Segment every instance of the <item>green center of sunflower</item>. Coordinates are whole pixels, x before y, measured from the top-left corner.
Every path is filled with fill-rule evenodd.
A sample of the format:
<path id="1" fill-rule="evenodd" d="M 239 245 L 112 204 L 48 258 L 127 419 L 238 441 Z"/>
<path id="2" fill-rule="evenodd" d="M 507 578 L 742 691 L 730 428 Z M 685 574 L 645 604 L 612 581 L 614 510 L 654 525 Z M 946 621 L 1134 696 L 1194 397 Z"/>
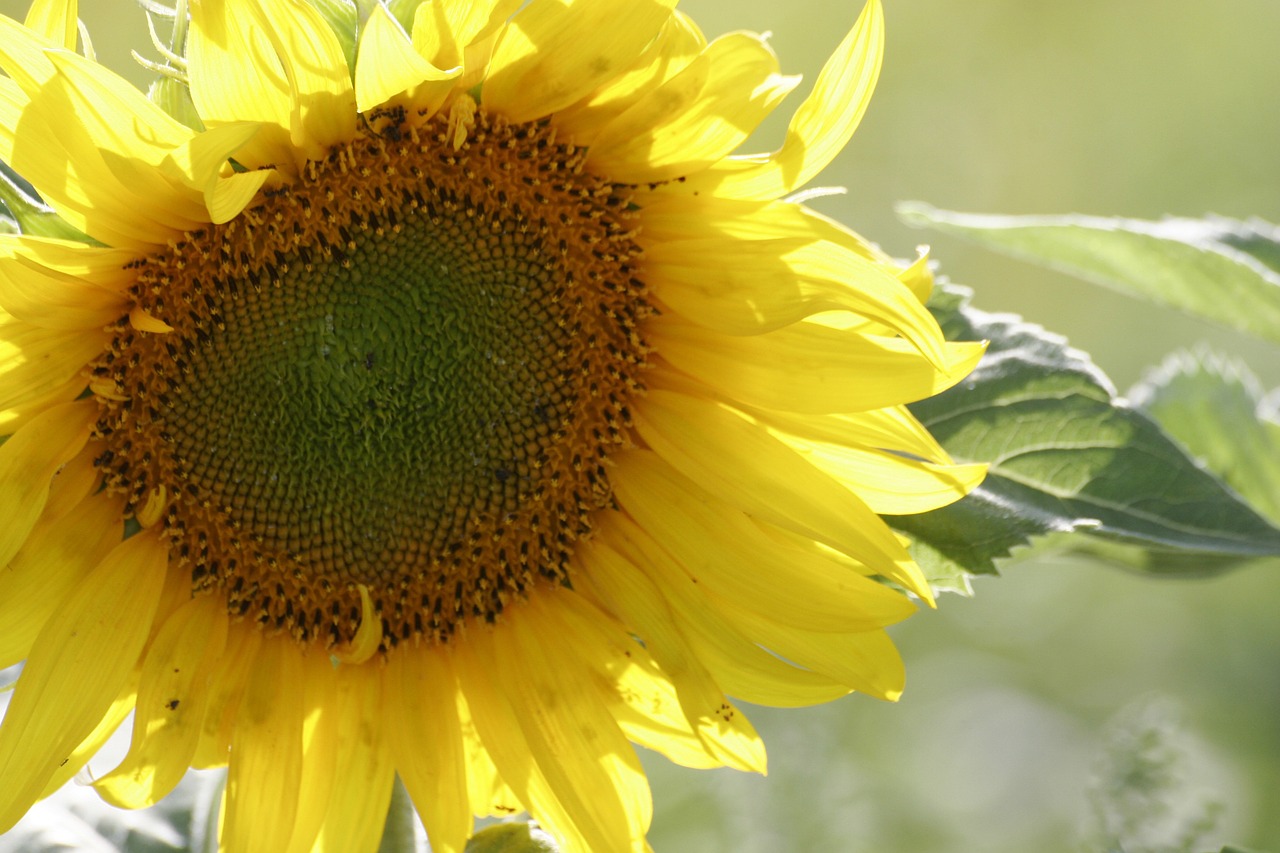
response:
<path id="1" fill-rule="evenodd" d="M 380 134 L 363 133 L 226 225 L 211 227 L 138 264 L 137 307 L 173 330 L 147 333 L 122 320 L 111 349 L 95 367 L 103 468 L 143 523 L 163 522 L 175 564 L 189 568 L 195 589 L 224 593 L 230 609 L 305 640 L 350 641 L 362 621 L 359 588 L 366 588 L 383 623 L 384 647 L 412 638 L 446 640 L 463 618 L 492 618 L 541 579 L 565 582 L 573 542 L 590 530 L 592 514 L 611 500 L 603 460 L 627 440 L 628 410 L 646 352 L 636 327 L 648 311 L 636 273 L 626 190 L 583 171 L 583 151 L 555 142 L 549 127 L 506 124 L 481 112 L 461 128 L 441 115 L 414 129 L 390 117 Z"/>

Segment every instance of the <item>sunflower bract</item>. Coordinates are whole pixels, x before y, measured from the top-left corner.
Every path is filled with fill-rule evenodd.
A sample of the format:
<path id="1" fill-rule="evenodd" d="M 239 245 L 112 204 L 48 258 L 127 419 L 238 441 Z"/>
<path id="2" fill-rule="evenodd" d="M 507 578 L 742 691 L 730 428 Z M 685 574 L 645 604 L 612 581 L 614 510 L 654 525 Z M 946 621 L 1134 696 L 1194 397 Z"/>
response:
<path id="1" fill-rule="evenodd" d="M 924 260 L 902 268 L 850 231 L 783 198 L 814 177 L 855 131 L 878 73 L 883 31 L 878 0 L 870 2 L 800 107 L 777 153 L 740 156 L 749 133 L 794 87 L 762 37 L 741 32 L 708 42 L 688 16 L 659 0 L 447 0 L 374 6 L 354 43 L 304 0 L 192 0 L 185 69 L 200 131 L 174 120 L 109 71 L 74 53 L 75 2 L 38 0 L 24 24 L 0 17 L 0 154 L 86 242 L 22 234 L 0 236 L 0 638 L 0 667 L 26 662 L 0 733 L 0 830 L 79 771 L 131 709 L 135 714 L 129 754 L 93 784 L 107 801 L 130 808 L 154 804 L 192 767 L 229 767 L 221 846 L 230 851 L 374 851 L 397 772 L 405 782 L 437 851 L 462 851 L 475 817 L 528 811 L 570 851 L 643 851 L 652 805 L 633 743 L 690 766 L 764 771 L 764 746 L 732 699 L 783 706 L 822 702 L 855 690 L 889 700 L 902 692 L 902 665 L 884 630 L 933 596 L 903 544 L 876 513 L 922 513 L 961 498 L 982 479 L 982 466 L 955 465 L 902 406 L 954 385 L 977 364 L 981 345 L 947 343 L 923 304 L 931 284 Z"/>

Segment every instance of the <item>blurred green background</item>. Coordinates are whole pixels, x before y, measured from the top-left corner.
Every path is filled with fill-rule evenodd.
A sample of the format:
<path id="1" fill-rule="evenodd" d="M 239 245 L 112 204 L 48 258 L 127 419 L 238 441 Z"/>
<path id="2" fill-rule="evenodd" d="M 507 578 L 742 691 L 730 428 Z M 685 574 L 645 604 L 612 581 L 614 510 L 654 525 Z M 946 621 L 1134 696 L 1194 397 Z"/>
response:
<path id="1" fill-rule="evenodd" d="M 659 759 L 648 761 L 657 804 L 652 843 L 658 851 L 847 851 L 851 853 L 1013 853 L 1103 850 L 1089 796 L 1108 760 L 1124 762 L 1123 737 L 1153 719 L 1171 756 L 1165 830 L 1130 832 L 1126 853 L 1177 850 L 1178 824 L 1220 805 L 1216 826 L 1193 850 L 1218 850 L 1224 842 L 1280 851 L 1280 566 L 1271 561 L 1214 580 L 1152 581 L 1082 558 L 1042 555 L 1009 562 L 1000 579 L 979 579 L 973 600 L 950 596 L 894 631 L 908 667 L 908 691 L 896 706 L 857 696 L 815 709 L 751 712 L 770 748 L 770 777 L 676 769 Z M 854 141 L 819 183 L 849 187 L 849 194 L 813 202 L 900 257 L 929 242 L 944 274 L 975 289 L 978 308 L 1023 314 L 1090 353 L 1123 391 L 1171 352 L 1203 341 L 1242 361 L 1270 387 L 1280 386 L 1280 361 L 1273 347 L 898 223 L 892 206 L 910 198 L 965 211 L 1020 213 L 1076 212 L 1149 218 L 1212 213 L 1280 222 L 1280 55 L 1280 4 L 1273 0 L 1076 0 L 1072 2 L 885 0 L 888 31 L 886 62 L 875 100 Z M 785 71 L 812 77 L 855 19 L 862 4 L 843 0 L 684 0 L 682 6 L 711 36 L 734 29 L 770 30 Z M 127 51 L 146 44 L 143 16 L 131 0 L 81 0 L 100 59 L 135 76 Z M 762 129 L 762 147 L 779 140 L 784 117 Z M 15 15 L 27 3 L 0 0 L 0 11 Z"/>

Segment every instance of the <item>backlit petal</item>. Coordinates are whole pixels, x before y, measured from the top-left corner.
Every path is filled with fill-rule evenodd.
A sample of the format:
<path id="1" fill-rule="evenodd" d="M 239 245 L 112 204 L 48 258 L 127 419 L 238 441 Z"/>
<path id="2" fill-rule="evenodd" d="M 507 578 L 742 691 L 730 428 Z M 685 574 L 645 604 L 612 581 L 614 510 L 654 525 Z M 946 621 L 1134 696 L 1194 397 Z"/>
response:
<path id="1" fill-rule="evenodd" d="M 55 44 L 74 51 L 78 35 L 77 18 L 78 5 L 77 0 L 33 0 L 24 22 L 24 26 Z"/>
<path id="2" fill-rule="evenodd" d="M 395 775 L 395 767 L 388 734 L 380 724 L 385 704 L 382 689 L 382 673 L 379 668 L 364 666 L 342 666 L 336 672 L 337 690 L 332 712 L 337 716 L 335 752 L 336 761 L 332 771 L 333 788 L 323 811 L 324 823 L 314 845 L 317 850 L 374 850 L 381 839 Z"/>
<path id="3" fill-rule="evenodd" d="M 385 672 L 387 733 L 393 755 L 397 756 L 397 769 L 423 820 L 433 850 L 443 853 L 461 853 L 470 830 L 471 817 L 466 800 L 455 795 L 467 787 L 466 764 L 456 696 L 458 688 L 447 650 L 434 650 L 427 653 L 392 657 Z"/>
<path id="4" fill-rule="evenodd" d="M 207 682 L 218 657 L 224 649 L 228 625 L 224 606 L 212 596 L 201 596 L 188 601 L 170 615 L 151 644 L 144 660 L 134 716 L 134 732 L 130 750 L 120 765 L 94 784 L 106 801 L 127 808 L 137 808 L 157 803 L 183 778 L 195 750 L 208 699 Z"/>
<path id="5" fill-rule="evenodd" d="M 453 86 L 452 81 L 461 75 L 461 65 L 445 69 L 438 68 L 417 52 L 400 26 L 383 6 L 376 5 L 369 17 L 362 34 L 356 64 L 355 89 L 357 109 L 366 112 L 391 101 L 402 93 L 410 93 L 408 99 L 414 107 L 435 111 Z M 424 84 L 430 84 L 422 92 L 415 91 Z"/>
<path id="6" fill-rule="evenodd" d="M 90 425 L 95 414 L 95 408 L 91 400 L 56 406 L 36 417 L 0 446 L 0 518 L 7 520 L 0 527 L 0 566 L 7 565 L 20 548 L 39 517 L 48 497 L 51 481 L 58 468 L 77 454 L 88 439 Z"/>
<path id="7" fill-rule="evenodd" d="M 697 172 L 720 160 L 738 147 L 800 79 L 780 76 L 776 57 L 761 37 L 736 32 L 712 41 L 703 53 L 678 74 L 650 92 L 605 127 L 591 144 L 588 161 L 617 180 L 640 183 L 661 181 Z"/>
<path id="8" fill-rule="evenodd" d="M 898 541 L 853 494 L 757 426 L 718 405 L 675 393 L 653 390 L 648 397 L 637 427 L 650 446 L 671 465 L 706 489 L 725 496 L 746 512 L 809 536 L 841 550 L 932 602 L 932 596 L 921 572 Z"/>
<path id="9" fill-rule="evenodd" d="M 36 526 L 17 553 L 0 574 L 0 624 L 5 628 L 0 634 L 0 669 L 13 665 L 28 657 L 39 632 L 65 599 L 120 542 L 123 535 L 123 525 L 119 522 L 122 508 L 120 499 L 100 494 L 85 501 L 72 512 L 55 519 L 44 518 Z"/>
<path id="10" fill-rule="evenodd" d="M 297 814 L 299 786 L 302 778 L 304 687 L 299 651 L 284 637 L 265 638 L 247 671 L 244 693 L 236 711 L 226 789 L 226 812 L 221 845 L 231 853 L 264 850 L 286 850 L 292 835 Z"/>
<path id="11" fill-rule="evenodd" d="M 545 116 L 582 98 L 628 67 L 624 58 L 636 55 L 654 38 L 670 15 L 676 0 L 534 0 L 514 17 L 498 40 L 483 93 L 484 106 L 516 122 Z"/>
<path id="12" fill-rule="evenodd" d="M 37 637 L 0 729 L 0 778 L 7 780 L 0 793 L 0 832 L 9 829 L 43 790 L 51 776 L 106 715 L 136 665 L 151 628 L 165 578 L 166 546 L 157 536 L 138 535 L 117 546 L 69 596 Z M 48 708 L 60 708 L 60 713 L 48 713 Z"/>
<path id="13" fill-rule="evenodd" d="M 883 14 L 879 0 L 869 0 L 856 24 L 824 66 L 812 91 L 793 116 L 782 148 L 770 155 L 731 158 L 677 188 L 680 192 L 709 192 L 727 197 L 761 199 L 779 198 L 806 184 L 822 170 L 848 142 L 864 115 L 879 74 L 883 50 Z"/>

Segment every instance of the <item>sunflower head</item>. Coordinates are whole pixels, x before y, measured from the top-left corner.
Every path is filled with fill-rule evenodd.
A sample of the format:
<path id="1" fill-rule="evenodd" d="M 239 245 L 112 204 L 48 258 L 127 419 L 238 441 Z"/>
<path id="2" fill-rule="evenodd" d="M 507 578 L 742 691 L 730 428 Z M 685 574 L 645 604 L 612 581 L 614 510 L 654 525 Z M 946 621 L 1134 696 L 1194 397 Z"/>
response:
<path id="1" fill-rule="evenodd" d="M 610 504 L 606 458 L 628 444 L 629 402 L 639 388 L 647 350 L 638 328 L 652 311 L 645 298 L 628 190 L 583 170 L 584 151 L 556 140 L 549 127 L 515 125 L 479 110 L 464 93 L 454 112 L 409 126 L 401 110 L 327 154 L 232 221 L 190 233 L 165 252 L 139 261 L 131 294 L 140 313 L 167 328 L 142 334 L 128 316 L 117 320 L 111 345 L 91 370 L 103 409 L 94 429 L 104 440 L 109 486 L 129 496 L 126 509 L 148 526 L 155 522 L 188 560 L 195 587 L 222 590 L 232 611 L 307 641 L 347 644 L 365 621 L 359 589 L 375 590 L 385 649 L 403 640 L 445 640 L 468 618 L 492 622 L 508 600 L 540 581 L 566 582 L 572 542 L 591 530 L 592 515 Z M 546 180 L 510 180 L 519 169 Z"/>
<path id="2" fill-rule="evenodd" d="M 838 154 L 860 120 L 880 66 L 880 4 L 871 1 L 792 117 L 783 147 L 763 156 L 737 150 L 794 86 L 761 35 L 737 32 L 709 42 L 689 18 L 661 0 L 407 0 L 356 7 L 299 0 L 193 0 L 178 21 L 167 80 L 147 97 L 75 50 L 75 2 L 38 0 L 23 24 L 0 17 L 0 159 L 35 188 L 58 230 L 0 236 L 0 502 L 1 666 L 27 661 L 0 734 L 0 828 L 77 771 L 131 709 L 134 740 L 124 762 L 94 783 L 107 800 L 135 808 L 164 797 L 189 766 L 229 766 L 222 843 L 229 849 L 374 850 L 396 773 L 404 780 L 438 851 L 461 850 L 473 817 L 529 810 L 572 850 L 644 850 L 650 794 L 631 744 L 649 746 L 688 766 L 764 770 L 763 746 L 730 698 L 781 706 L 819 702 L 856 690 L 891 700 L 901 692 L 901 664 L 883 629 L 933 597 L 923 575 L 879 515 L 924 512 L 960 498 L 982 478 L 981 466 L 956 466 L 902 406 L 959 382 L 981 355 L 980 345 L 947 343 L 923 304 L 931 283 L 924 259 L 903 267 L 842 226 L 786 199 Z M 25 223 L 37 210 L 11 187 L 5 199 Z"/>

